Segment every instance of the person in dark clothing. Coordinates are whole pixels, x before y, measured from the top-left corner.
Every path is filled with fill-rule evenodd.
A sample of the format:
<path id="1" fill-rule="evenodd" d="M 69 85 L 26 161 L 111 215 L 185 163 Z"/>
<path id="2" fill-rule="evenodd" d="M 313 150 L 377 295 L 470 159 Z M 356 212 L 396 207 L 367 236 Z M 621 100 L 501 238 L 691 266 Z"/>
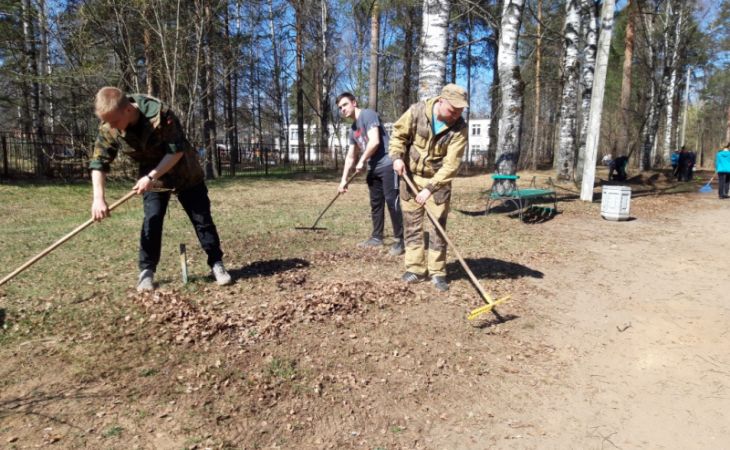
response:
<path id="1" fill-rule="evenodd" d="M 689 153 L 684 145 L 680 149 L 678 160 L 677 181 L 689 181 L 690 173 L 690 168 L 693 163 L 691 162 L 691 158 L 690 151 Z"/>
<path id="2" fill-rule="evenodd" d="M 626 167 L 628 163 L 628 156 L 620 155 L 616 159 L 612 160 L 609 166 L 609 174 L 608 176 L 609 180 L 621 181 L 625 181 L 627 178 Z M 614 171 L 616 173 L 614 176 Z"/>
<path id="3" fill-rule="evenodd" d="M 181 124 L 176 115 L 161 100 L 142 94 L 127 94 L 114 87 L 104 87 L 97 92 L 95 103 L 95 113 L 101 121 L 89 165 L 93 187 L 92 218 L 99 222 L 111 214 L 105 198 L 106 175 L 110 170 L 110 166 L 120 152 L 137 161 L 139 178 L 133 189 L 138 195 L 143 195 L 144 219 L 140 236 L 139 265 L 140 272 L 136 287 L 140 292 L 154 289 L 154 274 L 160 259 L 163 224 L 172 190 L 176 195 L 194 227 L 200 243 L 208 257 L 208 264 L 218 285 L 228 285 L 233 281 L 223 264 L 219 236 L 211 215 L 210 202 L 202 168 L 198 162 L 194 148 L 187 139 Z"/>
<path id="4" fill-rule="evenodd" d="M 359 109 L 356 98 L 350 93 L 346 92 L 337 96 L 336 103 L 342 116 L 354 121 L 350 131 L 349 146 L 338 191 L 344 194 L 348 191 L 347 182 L 348 174 L 352 167 L 358 172 L 363 170 L 368 163 L 367 180 L 370 196 L 371 215 L 373 230 L 370 238 L 357 245 L 362 248 L 383 246 L 383 240 L 386 204 L 390 217 L 395 241 L 388 252 L 395 256 L 403 254 L 405 250 L 403 238 L 403 224 L 398 195 L 398 178 L 393 169 L 393 163 L 386 150 L 388 146 L 388 136 L 376 112 L 369 109 Z"/>
<path id="5" fill-rule="evenodd" d="M 718 151 L 716 155 L 715 168 L 718 175 L 718 194 L 720 199 L 727 199 L 730 186 L 730 142 L 725 144 L 724 148 Z"/>

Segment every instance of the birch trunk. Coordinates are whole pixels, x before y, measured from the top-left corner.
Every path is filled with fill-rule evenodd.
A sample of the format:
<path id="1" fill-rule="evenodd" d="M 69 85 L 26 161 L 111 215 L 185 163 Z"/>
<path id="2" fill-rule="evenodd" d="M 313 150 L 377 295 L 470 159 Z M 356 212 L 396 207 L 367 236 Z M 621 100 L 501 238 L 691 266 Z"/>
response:
<path id="1" fill-rule="evenodd" d="M 565 51 L 563 85 L 560 114 L 560 129 L 558 151 L 555 163 L 556 177 L 560 180 L 573 180 L 576 154 L 577 132 L 577 95 L 579 72 L 578 49 L 578 32 L 580 25 L 580 17 L 578 5 L 578 0 L 568 0 L 566 4 L 566 15 L 564 32 L 565 44 Z"/>
<path id="2" fill-rule="evenodd" d="M 537 170 L 538 153 L 540 144 L 540 121 L 541 99 L 541 71 L 542 49 L 542 0 L 537 0 L 537 18 L 536 41 L 535 76 L 535 103 L 533 125 L 533 136 L 531 152 L 531 166 L 532 170 Z"/>
<path id="3" fill-rule="evenodd" d="M 369 88 L 368 105 L 370 109 L 377 111 L 378 105 L 378 63 L 379 42 L 380 30 L 380 11 L 379 0 L 374 0 L 371 15 L 370 42 L 370 56 L 369 79 Z"/>
<path id="4" fill-rule="evenodd" d="M 668 80 L 666 110 L 666 118 L 664 134 L 663 151 L 663 162 L 666 167 L 671 164 L 671 156 L 673 145 L 673 137 L 676 126 L 674 121 L 675 117 L 675 110 L 674 110 L 678 79 L 679 52 L 682 26 L 684 13 L 684 8 L 679 6 L 678 17 L 674 26 L 674 35 L 672 41 L 671 59 L 667 62 L 670 73 Z"/>
<path id="5" fill-rule="evenodd" d="M 450 0 L 424 0 L 423 7 L 423 14 L 421 48 L 421 56 L 419 62 L 419 83 L 418 96 L 419 100 L 424 100 L 438 95 L 442 86 L 445 74 L 445 68 Z"/>
<path id="6" fill-rule="evenodd" d="M 611 38 L 613 28 L 615 4 L 614 0 L 604 0 L 602 5 L 600 25 L 600 36 L 598 42 L 598 51 L 594 81 L 591 99 L 588 133 L 586 139 L 586 156 L 583 177 L 581 185 L 581 200 L 592 202 L 593 194 L 598 145 L 600 136 L 602 110 Z"/>
<path id="7" fill-rule="evenodd" d="M 501 99 L 501 113 L 499 121 L 498 140 L 496 155 L 496 174 L 515 174 L 519 158 L 522 117 L 524 84 L 521 78 L 518 56 L 519 32 L 521 26 L 522 12 L 524 4 L 523 0 L 504 0 L 502 12 L 498 59 L 498 68 L 500 81 Z M 500 192 L 512 188 L 513 183 L 505 180 L 494 187 Z"/>
<path id="8" fill-rule="evenodd" d="M 597 34 L 599 17 L 597 4 L 592 0 L 581 0 L 582 34 L 584 47 L 583 52 L 583 59 L 581 71 L 581 85 L 582 89 L 581 96 L 581 127 L 579 137 L 578 151 L 575 178 L 579 183 L 582 178 L 586 153 L 586 142 L 590 113 L 590 109 L 596 59 L 597 43 L 598 36 Z"/>
<path id="9" fill-rule="evenodd" d="M 661 111 L 665 106 L 671 73 L 671 60 L 674 49 L 674 40 L 676 21 L 680 16 L 674 12 L 673 2 L 668 1 L 664 16 L 665 20 L 664 29 L 664 59 L 660 81 L 652 80 L 648 117 L 643 138 L 643 150 L 641 170 L 649 170 L 657 160 L 657 139 Z M 656 52 L 653 48 L 653 43 L 649 42 L 650 61 L 656 61 Z M 651 35 L 652 24 L 646 23 L 647 36 Z"/>

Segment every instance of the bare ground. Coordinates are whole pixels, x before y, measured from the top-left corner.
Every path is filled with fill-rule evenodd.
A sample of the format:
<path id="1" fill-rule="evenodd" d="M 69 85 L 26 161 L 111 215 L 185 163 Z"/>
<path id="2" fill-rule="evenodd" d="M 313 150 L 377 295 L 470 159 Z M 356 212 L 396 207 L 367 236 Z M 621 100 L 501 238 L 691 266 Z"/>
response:
<path id="1" fill-rule="evenodd" d="M 236 284 L 224 290 L 202 283 L 201 291 L 176 290 L 169 279 L 155 295 L 129 294 L 112 305 L 101 291 L 98 296 L 70 301 L 108 306 L 110 312 L 84 329 L 59 329 L 12 341 L 1 349 L 0 448 L 277 448 L 453 449 L 514 448 L 730 448 L 728 309 L 726 292 L 730 287 L 722 270 L 730 240 L 724 224 L 730 223 L 730 204 L 695 193 L 667 195 L 656 189 L 649 195 L 637 194 L 632 204 L 633 221 L 619 223 L 601 220 L 598 204 L 560 203 L 564 213 L 544 223 L 525 225 L 503 214 L 486 217 L 471 214 L 484 205 L 476 195 L 457 197 L 448 227 L 477 275 L 495 296 L 511 293 L 513 299 L 498 308 L 502 323 L 492 316 L 468 323 L 465 313 L 481 304 L 454 259 L 449 266 L 452 288 L 448 295 L 438 295 L 430 285 L 404 286 L 397 281 L 403 262 L 384 253 L 353 249 L 352 236 L 288 231 L 227 241 Z M 365 186 L 354 186 L 346 201 L 366 205 Z M 458 180 L 455 192 L 476 191 L 474 178 Z M 486 224 L 490 223 L 489 236 L 467 238 Z M 41 304 L 27 315 L 44 314 Z"/>

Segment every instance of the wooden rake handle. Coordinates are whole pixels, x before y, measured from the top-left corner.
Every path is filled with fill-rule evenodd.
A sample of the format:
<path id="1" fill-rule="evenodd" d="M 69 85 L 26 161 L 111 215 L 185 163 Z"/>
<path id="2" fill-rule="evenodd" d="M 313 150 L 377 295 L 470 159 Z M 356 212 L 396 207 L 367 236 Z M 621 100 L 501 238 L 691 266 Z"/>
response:
<path id="1" fill-rule="evenodd" d="M 94 223 L 94 219 L 90 219 L 85 222 L 60 239 L 37 255 L 29 260 L 21 266 L 1 280 L 0 281 L 0 286 L 1 286 L 16 276 L 41 259 L 73 237 L 89 226 Z M 110 212 L 128 200 L 135 195 L 135 191 L 131 191 L 124 196 L 109 207 Z"/>
<path id="2" fill-rule="evenodd" d="M 332 205 L 339 197 L 342 193 L 338 191 L 336 195 L 329 203 L 320 214 L 315 221 L 311 228 L 314 229 L 317 225 L 320 220 L 327 211 Z M 346 181 L 346 185 L 344 186 L 348 186 L 353 179 L 357 176 L 358 172 L 354 172 Z"/>
<path id="3" fill-rule="evenodd" d="M 453 250 L 462 266 L 469 277 L 472 283 L 486 303 L 491 306 L 495 304 L 494 300 L 491 298 L 483 288 L 476 277 L 466 263 L 458 249 L 448 237 L 442 225 L 436 219 L 424 204 L 423 207 L 430 220 L 447 243 Z M 411 190 L 417 195 L 418 194 L 418 190 L 406 172 L 402 176 Z"/>

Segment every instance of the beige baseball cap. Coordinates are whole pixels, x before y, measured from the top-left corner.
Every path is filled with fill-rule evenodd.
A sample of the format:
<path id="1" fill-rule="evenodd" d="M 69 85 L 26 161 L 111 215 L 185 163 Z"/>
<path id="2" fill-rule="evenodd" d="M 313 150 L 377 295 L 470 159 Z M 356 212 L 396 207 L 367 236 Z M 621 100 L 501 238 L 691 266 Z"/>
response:
<path id="1" fill-rule="evenodd" d="M 465 89 L 455 84 L 448 84 L 443 87 L 439 97 L 447 100 L 450 104 L 456 108 L 464 108 L 468 107 L 468 95 Z"/>

